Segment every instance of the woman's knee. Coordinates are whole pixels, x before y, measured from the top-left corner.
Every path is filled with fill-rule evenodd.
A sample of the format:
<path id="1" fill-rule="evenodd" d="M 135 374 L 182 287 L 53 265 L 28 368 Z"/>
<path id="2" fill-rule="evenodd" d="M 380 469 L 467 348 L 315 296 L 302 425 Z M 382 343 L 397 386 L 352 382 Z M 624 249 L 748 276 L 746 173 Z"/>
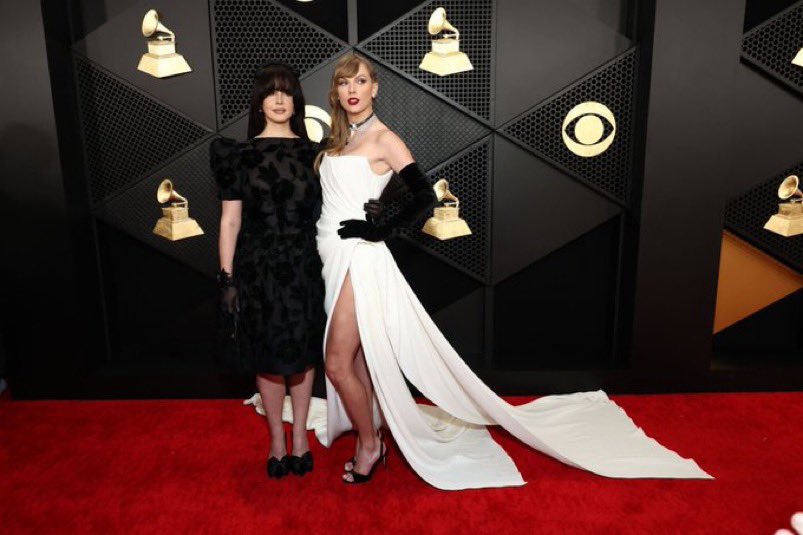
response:
<path id="1" fill-rule="evenodd" d="M 352 365 L 347 356 L 344 352 L 336 351 L 331 351 L 327 353 L 325 365 L 325 372 L 327 377 L 332 383 L 337 384 L 350 374 L 353 373 Z"/>

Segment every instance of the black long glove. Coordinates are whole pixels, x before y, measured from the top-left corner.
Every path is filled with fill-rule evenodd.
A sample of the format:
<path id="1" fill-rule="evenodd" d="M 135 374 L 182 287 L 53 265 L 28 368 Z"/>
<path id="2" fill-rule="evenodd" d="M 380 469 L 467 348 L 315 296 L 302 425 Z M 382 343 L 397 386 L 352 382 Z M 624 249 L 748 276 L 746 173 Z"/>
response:
<path id="1" fill-rule="evenodd" d="M 337 231 L 342 239 L 353 238 L 357 237 L 372 242 L 385 240 L 397 229 L 409 226 L 419 220 L 432 209 L 437 202 L 437 198 L 431 185 L 416 163 L 413 162 L 402 169 L 398 174 L 412 194 L 411 200 L 405 204 L 396 216 L 381 224 L 376 224 L 372 217 L 370 221 L 356 220 L 341 221 L 342 227 Z"/>
<path id="2" fill-rule="evenodd" d="M 367 220 L 371 222 L 375 222 L 379 220 L 382 216 L 384 212 L 385 208 L 385 203 L 380 199 L 369 199 L 364 205 L 364 211 L 366 212 L 366 216 Z"/>

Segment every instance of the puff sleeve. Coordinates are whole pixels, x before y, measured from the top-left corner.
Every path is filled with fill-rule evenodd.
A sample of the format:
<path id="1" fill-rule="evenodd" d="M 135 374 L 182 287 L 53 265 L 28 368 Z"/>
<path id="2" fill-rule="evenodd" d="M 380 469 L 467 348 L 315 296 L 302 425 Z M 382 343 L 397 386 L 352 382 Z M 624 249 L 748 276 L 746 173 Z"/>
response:
<path id="1" fill-rule="evenodd" d="M 242 179 L 243 169 L 241 163 L 239 144 L 235 139 L 221 137 L 212 141 L 210 145 L 210 166 L 216 183 L 218 187 L 218 199 L 223 200 L 242 200 Z"/>

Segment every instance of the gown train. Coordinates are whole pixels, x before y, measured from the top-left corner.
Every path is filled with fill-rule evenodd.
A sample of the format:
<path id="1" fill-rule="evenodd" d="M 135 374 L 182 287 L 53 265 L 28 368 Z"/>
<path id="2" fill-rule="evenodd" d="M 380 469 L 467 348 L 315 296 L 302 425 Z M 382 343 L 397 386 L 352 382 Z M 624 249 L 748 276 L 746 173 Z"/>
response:
<path id="1" fill-rule="evenodd" d="M 329 316 L 338 298 L 345 275 L 350 272 L 360 338 L 381 414 L 406 460 L 423 479 L 437 488 L 450 490 L 521 485 L 525 483 L 511 458 L 492 438 L 485 426 L 498 424 L 526 444 L 569 465 L 611 478 L 712 478 L 691 459 L 685 459 L 649 437 L 602 391 L 547 396 L 517 407 L 501 399 L 471 371 L 435 325 L 403 277 L 385 243 L 340 238 L 337 233 L 340 220 L 364 219 L 363 204 L 368 198 L 378 198 L 391 174 L 375 175 L 366 158 L 359 156 L 323 157 L 321 179 L 324 199 L 317 240 L 326 288 L 324 307 Z M 352 425 L 332 384 L 327 380 L 326 424 L 322 431 L 322 414 L 314 415 L 317 436 L 326 447 Z M 406 378 L 436 406 L 416 404 L 405 382 Z"/>

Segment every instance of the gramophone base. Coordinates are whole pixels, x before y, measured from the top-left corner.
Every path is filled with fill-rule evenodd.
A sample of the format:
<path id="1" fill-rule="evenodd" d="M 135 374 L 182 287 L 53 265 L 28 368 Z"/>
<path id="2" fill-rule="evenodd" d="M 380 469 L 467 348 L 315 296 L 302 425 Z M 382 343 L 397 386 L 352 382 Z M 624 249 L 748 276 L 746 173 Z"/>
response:
<path id="1" fill-rule="evenodd" d="M 445 221 L 431 216 L 427 221 L 422 229 L 423 232 L 440 240 L 445 240 L 473 234 L 464 219 L 456 219 Z"/>
<path id="2" fill-rule="evenodd" d="M 137 69 L 158 78 L 163 78 L 181 74 L 193 71 L 192 70 L 185 59 L 181 54 L 175 53 L 163 55 L 157 55 L 150 53 L 145 53 L 142 56 Z"/>
<path id="3" fill-rule="evenodd" d="M 461 72 L 472 70 L 473 67 L 467 55 L 462 52 L 454 52 L 447 54 L 440 54 L 433 52 L 428 52 L 423 59 L 418 68 L 435 74 L 439 76 L 445 76 Z"/>
<path id="4" fill-rule="evenodd" d="M 775 214 L 768 220 L 764 227 L 765 229 L 780 235 L 787 237 L 803 234 L 803 215 L 787 216 L 779 214 Z"/>
<path id="5" fill-rule="evenodd" d="M 175 241 L 195 236 L 205 234 L 195 219 L 190 218 L 180 221 L 173 221 L 166 217 L 162 217 L 157 222 L 152 232 L 171 241 Z"/>

